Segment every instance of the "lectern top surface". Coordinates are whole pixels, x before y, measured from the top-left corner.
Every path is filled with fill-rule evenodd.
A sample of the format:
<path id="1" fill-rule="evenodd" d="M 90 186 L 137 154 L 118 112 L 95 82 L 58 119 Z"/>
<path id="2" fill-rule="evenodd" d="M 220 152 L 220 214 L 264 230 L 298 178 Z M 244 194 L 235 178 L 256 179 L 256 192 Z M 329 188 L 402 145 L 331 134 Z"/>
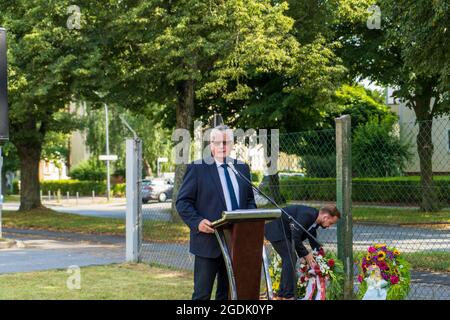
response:
<path id="1" fill-rule="evenodd" d="M 212 221 L 212 226 L 216 228 L 223 225 L 231 223 L 256 221 L 261 220 L 272 220 L 281 217 L 281 210 L 277 209 L 239 209 L 241 210 L 227 211 L 222 212 L 222 218 L 213 222 Z"/>

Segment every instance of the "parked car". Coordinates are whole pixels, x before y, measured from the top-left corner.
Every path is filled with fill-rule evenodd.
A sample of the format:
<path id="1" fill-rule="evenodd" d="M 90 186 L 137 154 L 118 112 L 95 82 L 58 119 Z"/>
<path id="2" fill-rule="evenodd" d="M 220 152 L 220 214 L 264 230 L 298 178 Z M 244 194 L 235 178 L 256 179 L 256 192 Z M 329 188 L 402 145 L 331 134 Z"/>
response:
<path id="1" fill-rule="evenodd" d="M 165 179 L 160 179 L 157 178 L 153 179 L 147 179 L 142 181 L 142 185 L 141 189 L 142 195 L 142 200 L 144 204 L 151 200 L 157 200 L 160 202 L 164 202 L 168 199 L 172 199 L 173 189 L 173 185 L 172 181 Z"/>

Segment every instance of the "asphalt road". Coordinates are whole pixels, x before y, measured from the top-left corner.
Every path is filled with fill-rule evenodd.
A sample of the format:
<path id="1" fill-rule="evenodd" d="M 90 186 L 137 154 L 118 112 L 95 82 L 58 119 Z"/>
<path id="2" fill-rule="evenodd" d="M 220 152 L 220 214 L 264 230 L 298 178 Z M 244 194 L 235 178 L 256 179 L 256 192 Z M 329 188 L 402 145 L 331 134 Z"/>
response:
<path id="1" fill-rule="evenodd" d="M 66 269 L 71 266 L 79 266 L 100 265 L 125 262 L 125 244 L 124 239 L 110 237 L 103 240 L 84 236 L 79 237 L 75 234 L 65 234 L 53 232 L 27 231 L 22 230 L 4 229 L 4 237 L 21 241 L 27 247 L 23 248 L 13 248 L 0 250 L 0 274 L 22 272 L 28 272 L 53 269 Z"/>

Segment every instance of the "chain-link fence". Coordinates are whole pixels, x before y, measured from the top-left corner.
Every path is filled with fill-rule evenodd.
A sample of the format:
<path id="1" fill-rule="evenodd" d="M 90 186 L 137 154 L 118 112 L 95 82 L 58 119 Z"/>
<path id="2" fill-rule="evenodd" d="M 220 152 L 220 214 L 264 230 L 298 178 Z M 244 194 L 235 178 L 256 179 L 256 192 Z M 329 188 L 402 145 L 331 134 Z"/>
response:
<path id="1" fill-rule="evenodd" d="M 367 251 L 369 246 L 380 242 L 397 248 L 411 265 L 411 284 L 408 299 L 450 299 L 450 233 L 449 229 L 450 205 L 450 121 L 447 117 L 436 119 L 432 122 L 388 122 L 370 123 L 351 129 L 351 150 L 353 242 L 355 289 L 359 287 L 357 261 L 360 254 Z M 244 152 L 246 147 L 242 145 L 236 145 L 236 157 L 248 163 L 252 171 L 252 180 L 280 204 L 287 205 L 303 204 L 318 208 L 328 203 L 336 203 L 336 131 L 326 130 L 284 134 L 279 135 L 279 152 L 275 175 L 265 175 L 267 155 L 263 146 L 257 145 L 252 152 Z M 139 257 L 141 261 L 193 271 L 193 256 L 189 254 L 189 229 L 172 210 L 170 185 L 152 186 L 142 187 L 142 194 L 146 203 L 142 203 L 142 229 L 143 239 Z M 318 231 L 320 241 L 324 243 L 325 250 L 337 251 L 337 227 Z M 256 194 L 257 207 L 271 207 L 264 198 Z M 161 192 L 168 193 L 161 198 Z"/>

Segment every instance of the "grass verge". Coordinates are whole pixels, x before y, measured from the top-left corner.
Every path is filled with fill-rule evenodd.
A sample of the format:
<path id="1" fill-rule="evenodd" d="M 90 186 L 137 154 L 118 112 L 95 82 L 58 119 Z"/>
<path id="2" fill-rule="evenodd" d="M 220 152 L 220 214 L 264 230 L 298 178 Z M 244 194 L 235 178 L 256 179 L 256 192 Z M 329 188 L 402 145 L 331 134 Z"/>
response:
<path id="1" fill-rule="evenodd" d="M 450 224 L 450 211 L 428 212 L 421 212 L 416 209 L 384 208 L 353 207 L 352 210 L 353 221 L 356 222 L 371 223 L 394 224 L 407 225 L 428 224 Z"/>
<path id="2" fill-rule="evenodd" d="M 70 290 L 67 285 L 69 275 L 66 270 L 56 270 L 0 275 L 0 300 L 20 299 L 31 300 L 88 300 L 98 299 L 105 300 L 116 299 L 123 300 L 134 299 L 138 300 L 143 299 L 155 300 L 190 299 L 193 287 L 193 277 L 192 273 L 150 266 L 145 264 L 119 264 L 115 265 L 82 267 L 80 271 L 80 289 Z"/>
<path id="3" fill-rule="evenodd" d="M 433 271 L 450 272 L 450 252 L 444 252 L 430 251 L 428 252 L 404 253 L 405 259 L 410 263 L 412 268 L 416 270 L 429 271 Z"/>
<path id="4" fill-rule="evenodd" d="M 44 230 L 64 232 L 75 232 L 93 234 L 116 235 L 121 236 L 125 236 L 125 221 L 121 219 L 108 218 L 85 216 L 75 214 L 63 213 L 58 212 L 45 208 L 41 209 L 36 209 L 25 212 L 3 211 L 3 226 L 6 228 L 29 229 L 34 230 Z M 159 221 L 145 221 L 143 226 L 144 240 L 159 242 L 185 242 L 189 241 L 189 228 L 183 223 L 171 223 Z"/>

